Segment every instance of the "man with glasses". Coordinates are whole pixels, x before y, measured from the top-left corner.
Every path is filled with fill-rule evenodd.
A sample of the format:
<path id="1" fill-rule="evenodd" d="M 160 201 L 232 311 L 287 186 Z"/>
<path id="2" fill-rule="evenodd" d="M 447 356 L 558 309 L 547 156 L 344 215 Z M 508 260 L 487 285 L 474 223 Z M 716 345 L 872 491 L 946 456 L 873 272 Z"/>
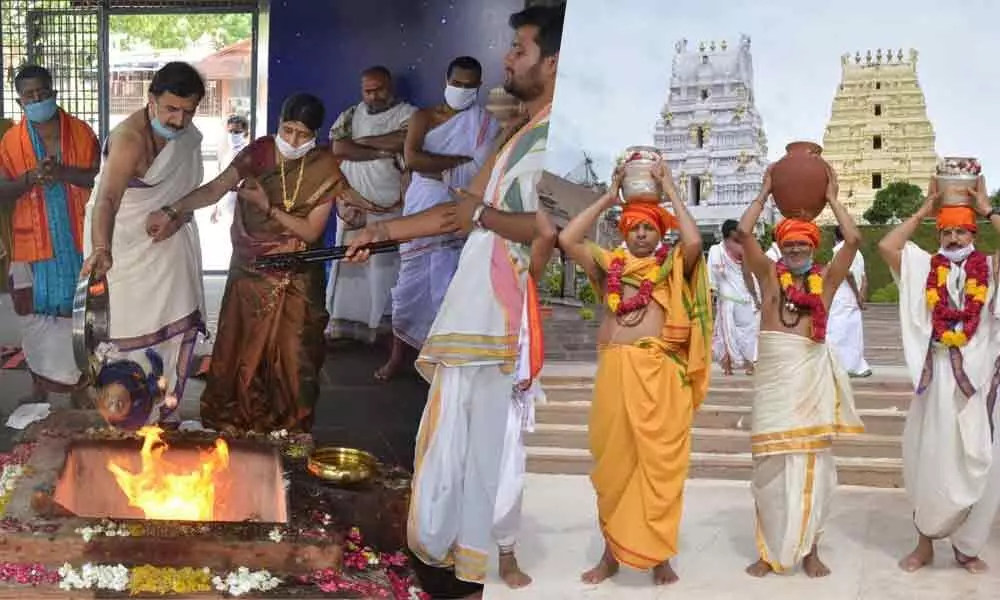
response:
<path id="1" fill-rule="evenodd" d="M 59 108 L 51 73 L 40 65 L 26 65 L 13 78 L 17 101 L 25 114 L 21 121 L 6 132 L 0 141 L 0 202 L 13 206 L 9 219 L 3 219 L 3 238 L 10 261 L 10 290 L 15 312 L 21 316 L 23 353 L 33 380 L 33 399 L 43 402 L 49 393 L 70 393 L 74 406 L 88 405 L 86 386 L 75 362 L 72 347 L 72 312 L 75 289 L 83 259 L 83 230 L 85 206 L 99 165 L 99 143 L 90 125 Z"/>

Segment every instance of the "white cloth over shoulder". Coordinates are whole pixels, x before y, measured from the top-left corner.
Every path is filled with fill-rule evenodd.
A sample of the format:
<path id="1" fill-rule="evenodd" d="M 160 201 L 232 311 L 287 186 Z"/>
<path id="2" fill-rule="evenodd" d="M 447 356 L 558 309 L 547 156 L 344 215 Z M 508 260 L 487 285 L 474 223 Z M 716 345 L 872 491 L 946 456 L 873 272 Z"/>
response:
<path id="1" fill-rule="evenodd" d="M 1000 501 L 1000 484 L 995 469 L 999 448 L 991 435 L 987 402 L 995 361 L 998 355 L 996 313 L 994 308 L 996 266 L 991 262 L 991 279 L 978 330 L 965 347 L 960 349 L 964 371 L 976 392 L 967 399 L 958 385 L 948 349 L 935 345 L 930 351 L 930 382 L 923 393 L 914 395 L 908 410 L 903 443 L 904 477 L 907 493 L 915 508 L 915 524 L 923 534 L 933 537 L 950 537 L 953 544 L 966 555 L 977 556 L 983 549 Z M 906 362 L 913 385 L 917 389 L 923 376 L 932 334 L 931 316 L 926 300 L 926 281 L 931 268 L 931 255 L 910 242 L 903 248 L 900 271 L 896 276 L 899 288 L 900 325 Z M 964 269 L 951 268 L 948 285 L 953 300 L 964 301 Z"/>
<path id="2" fill-rule="evenodd" d="M 204 326 L 205 312 L 199 236 L 193 219 L 164 241 L 154 242 L 145 231 L 146 217 L 163 206 L 175 202 L 201 185 L 204 173 L 201 152 L 201 134 L 192 124 L 183 134 L 168 142 L 157 156 L 141 180 L 133 180 L 123 195 L 116 218 L 111 247 L 113 265 L 107 274 L 108 283 L 111 342 L 118 350 L 109 354 L 110 359 L 144 360 L 144 349 L 153 347 L 163 360 L 165 377 L 176 398 L 182 397 L 197 336 Z M 104 165 L 102 165 L 86 208 L 84 230 L 84 254 L 89 255 L 93 250 L 92 221 L 95 200 L 103 193 Z"/>
<path id="3" fill-rule="evenodd" d="M 326 294 L 330 319 L 327 335 L 333 338 L 349 338 L 372 343 L 384 316 L 391 310 L 391 289 L 395 283 L 399 268 L 399 254 L 393 253 L 373 255 L 365 264 L 353 264 L 335 260 L 331 265 Z M 368 161 L 343 161 L 340 167 L 349 185 L 378 208 L 381 212 L 369 212 L 366 217 L 368 224 L 401 215 L 401 189 L 402 173 L 393 157 Z M 417 108 L 407 103 L 400 103 L 382 112 L 370 114 L 365 104 L 361 103 L 339 116 L 331 131 L 331 138 L 338 131 L 349 131 L 351 139 L 386 135 L 403 130 Z M 346 223 L 337 216 L 337 244 L 348 244 L 355 233 L 346 229 Z"/>
<path id="4" fill-rule="evenodd" d="M 743 266 L 727 253 L 724 241 L 711 246 L 708 255 L 709 282 L 717 298 L 717 309 L 713 335 L 712 351 L 714 360 L 722 362 L 728 357 L 733 366 L 747 366 L 757 361 L 757 339 L 759 330 L 760 316 L 753 300 L 752 292 L 747 286 L 743 273 Z M 752 275 L 748 275 L 749 279 L 755 283 Z"/>
<path id="5" fill-rule="evenodd" d="M 827 340 L 836 353 L 841 363 L 849 374 L 863 374 L 871 370 L 864 356 L 863 315 L 856 296 L 846 279 L 838 288 L 832 300 L 828 319 Z M 850 267 L 850 273 L 860 291 L 865 278 L 865 265 L 862 253 L 858 251 Z M 834 255 L 843 247 L 843 242 L 839 242 L 834 248 Z"/>

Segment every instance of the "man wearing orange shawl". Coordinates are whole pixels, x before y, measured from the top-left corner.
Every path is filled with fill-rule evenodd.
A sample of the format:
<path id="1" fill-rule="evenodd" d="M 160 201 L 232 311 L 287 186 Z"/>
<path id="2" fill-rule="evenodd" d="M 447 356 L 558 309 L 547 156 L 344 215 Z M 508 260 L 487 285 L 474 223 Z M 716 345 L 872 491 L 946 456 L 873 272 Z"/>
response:
<path id="1" fill-rule="evenodd" d="M 836 173 L 828 169 L 827 201 L 843 233 L 844 245 L 827 266 L 813 264 L 814 254 L 820 243 L 820 231 L 814 223 L 792 218 L 781 221 L 775 231 L 780 255 L 777 262 L 768 257 L 752 234 L 771 189 L 771 171 L 766 173 L 760 194 L 742 216 L 738 231 L 747 265 L 760 284 L 762 308 L 752 410 L 751 449 L 753 457 L 752 491 L 755 503 L 756 537 L 759 559 L 747 568 L 747 573 L 758 578 L 773 572 L 787 572 L 801 564 L 808 577 L 822 577 L 831 572 L 819 558 L 818 545 L 837 478 L 831 442 L 841 434 L 862 432 L 862 424 L 856 414 L 849 378 L 826 339 L 826 319 L 834 294 L 847 275 L 862 238 L 848 212 L 838 200 Z"/>
<path id="2" fill-rule="evenodd" d="M 75 289 L 82 263 L 84 209 L 99 165 L 99 149 L 96 137 L 88 124 L 68 114 L 58 107 L 50 73 L 42 67 L 31 65 L 22 68 L 14 78 L 14 86 L 25 117 L 0 138 L 0 167 L 5 181 L 0 182 L 0 202 L 14 202 L 13 212 L 2 236 L 9 241 L 11 295 L 16 313 L 22 316 L 22 348 L 33 379 L 35 399 L 43 401 L 49 392 L 72 393 L 75 404 L 85 403 L 86 395 L 72 350 L 72 312 Z"/>
<path id="3" fill-rule="evenodd" d="M 993 208 L 987 195 L 985 181 L 980 176 L 975 190 L 969 190 L 970 206 L 939 206 L 940 197 L 933 179 L 925 205 L 881 240 L 879 250 L 898 283 L 901 333 L 905 358 L 915 391 L 909 405 L 903 439 L 904 484 L 913 508 L 913 522 L 919 538 L 913 551 L 899 562 L 902 570 L 913 572 L 933 562 L 934 540 L 947 539 L 958 565 L 975 574 L 988 569 L 981 557 L 1000 504 L 1000 446 L 998 442 L 996 402 L 1000 370 L 997 342 L 997 258 L 976 250 L 977 217 L 988 220 L 994 232 L 1000 231 L 1000 211 Z M 936 214 L 939 247 L 933 256 L 910 241 L 920 222 Z M 949 315 L 955 307 L 961 311 L 957 320 Z"/>
<path id="4" fill-rule="evenodd" d="M 581 576 L 586 583 L 598 583 L 616 574 L 620 563 L 642 570 L 652 569 L 655 585 L 670 584 L 678 579 L 669 562 L 677 554 L 677 539 L 690 454 L 690 430 L 695 411 L 707 393 L 710 368 L 710 343 L 712 328 L 707 276 L 699 230 L 677 192 L 667 165 L 661 162 L 652 170 L 673 208 L 676 218 L 657 204 L 631 203 L 624 205 L 619 225 L 627 247 L 608 251 L 584 240 L 604 211 L 619 203 L 620 171 L 607 195 L 575 217 L 560 234 L 560 247 L 585 270 L 608 303 L 599 335 L 599 357 L 589 429 L 594 466 L 591 476 L 597 498 L 599 524 L 606 544 L 599 563 Z M 679 230 L 680 243 L 671 250 L 662 240 L 668 230 Z"/>

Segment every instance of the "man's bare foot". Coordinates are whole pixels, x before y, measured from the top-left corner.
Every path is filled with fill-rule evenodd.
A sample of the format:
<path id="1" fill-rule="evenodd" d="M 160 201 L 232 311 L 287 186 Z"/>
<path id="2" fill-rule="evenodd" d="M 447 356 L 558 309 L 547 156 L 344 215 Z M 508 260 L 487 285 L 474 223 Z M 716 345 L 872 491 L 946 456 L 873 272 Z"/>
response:
<path id="1" fill-rule="evenodd" d="M 748 376 L 753 376 L 754 374 L 754 366 L 751 364 L 747 364 L 749 365 L 745 367 L 745 374 Z"/>
<path id="2" fill-rule="evenodd" d="M 953 549 L 957 563 L 968 572 L 974 574 L 981 574 L 987 572 L 989 568 L 988 564 L 978 557 L 968 556 L 961 553 L 957 549 L 953 548 Z"/>
<path id="3" fill-rule="evenodd" d="M 515 556 L 514 552 L 501 552 L 499 555 L 499 574 L 508 587 L 514 589 L 525 587 L 531 583 L 533 579 L 520 569 Z"/>
<path id="4" fill-rule="evenodd" d="M 605 547 L 604 553 L 596 566 L 582 574 L 581 579 L 584 583 L 591 584 L 598 584 L 609 578 L 614 576 L 619 570 L 619 563 L 614 557 L 609 548 Z"/>
<path id="5" fill-rule="evenodd" d="M 762 578 L 773 572 L 772 567 L 762 558 L 750 565 L 745 569 L 746 573 L 754 577 Z"/>
<path id="6" fill-rule="evenodd" d="M 929 539 L 921 536 L 915 549 L 899 562 L 899 567 L 906 572 L 914 572 L 928 565 L 932 564 L 934 555 L 933 548 L 933 542 Z"/>
<path id="7" fill-rule="evenodd" d="M 396 375 L 403 363 L 406 349 L 406 343 L 394 336 L 392 340 L 392 346 L 389 358 L 385 364 L 375 371 L 374 378 L 378 381 L 387 381 L 391 379 Z"/>
<path id="8" fill-rule="evenodd" d="M 394 377 L 398 371 L 401 365 L 402 360 L 394 362 L 390 358 L 390 360 L 374 372 L 374 378 L 378 381 L 383 382 L 388 381 Z"/>
<path id="9" fill-rule="evenodd" d="M 672 568 L 669 561 L 665 561 L 654 567 L 652 571 L 654 584 L 657 585 L 665 585 L 674 583 L 679 581 L 679 577 Z"/>
<path id="10" fill-rule="evenodd" d="M 825 577 L 831 574 L 830 570 L 820 559 L 815 545 L 812 552 L 805 557 L 802 564 L 803 570 L 809 578 L 816 578 Z"/>

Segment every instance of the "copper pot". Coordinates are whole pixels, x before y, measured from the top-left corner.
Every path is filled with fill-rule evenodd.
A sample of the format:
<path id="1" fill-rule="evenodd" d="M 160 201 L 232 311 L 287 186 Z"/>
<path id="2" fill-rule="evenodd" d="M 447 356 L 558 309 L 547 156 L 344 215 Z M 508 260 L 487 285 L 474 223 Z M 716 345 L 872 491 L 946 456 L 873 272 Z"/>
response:
<path id="1" fill-rule="evenodd" d="M 811 221 L 820 215 L 826 205 L 826 190 L 829 182 L 828 165 L 821 157 L 822 147 L 812 142 L 798 141 L 786 145 L 786 155 L 773 166 L 771 171 L 772 187 L 771 192 L 776 206 L 784 217 Z"/>

